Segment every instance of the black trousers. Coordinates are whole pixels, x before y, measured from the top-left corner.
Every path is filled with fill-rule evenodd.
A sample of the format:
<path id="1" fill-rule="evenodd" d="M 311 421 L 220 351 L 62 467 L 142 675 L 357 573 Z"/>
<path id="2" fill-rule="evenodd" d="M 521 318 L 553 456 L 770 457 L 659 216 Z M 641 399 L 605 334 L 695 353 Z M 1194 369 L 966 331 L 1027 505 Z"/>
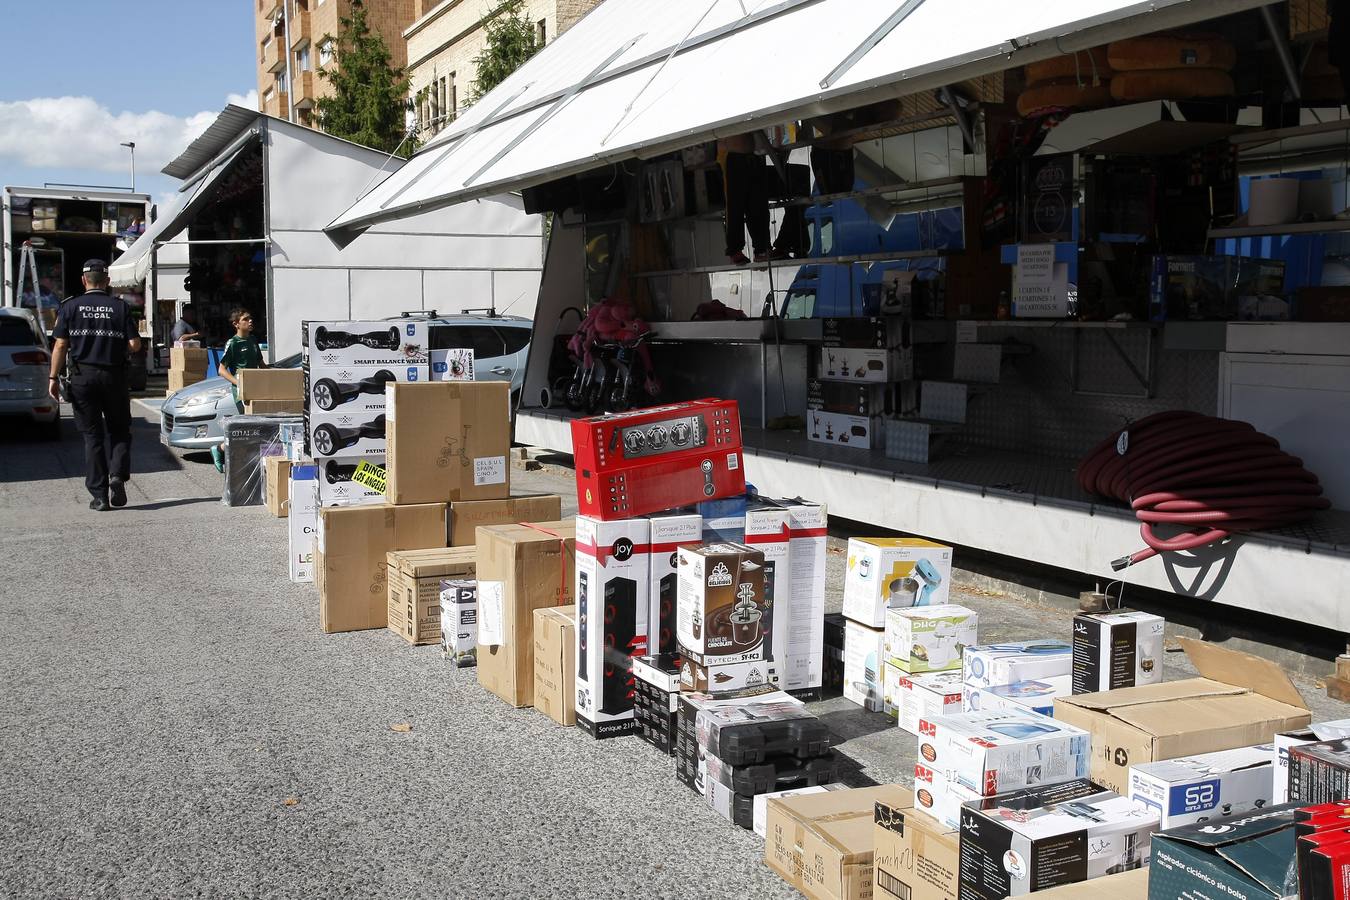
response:
<path id="1" fill-rule="evenodd" d="M 726 253 L 730 255 L 743 251 L 745 244 L 745 233 L 748 226 L 754 252 L 766 252 L 770 249 L 767 186 L 768 172 L 763 157 L 750 153 L 733 153 L 726 154 L 724 168 L 724 183 L 726 204 L 725 225 Z"/>
<path id="2" fill-rule="evenodd" d="M 130 477 L 130 397 L 125 369 L 101 369 L 85 365 L 72 377 L 70 391 L 76 426 L 84 438 L 86 463 L 86 487 L 95 498 L 105 498 L 108 493 L 110 479 L 124 483 Z"/>

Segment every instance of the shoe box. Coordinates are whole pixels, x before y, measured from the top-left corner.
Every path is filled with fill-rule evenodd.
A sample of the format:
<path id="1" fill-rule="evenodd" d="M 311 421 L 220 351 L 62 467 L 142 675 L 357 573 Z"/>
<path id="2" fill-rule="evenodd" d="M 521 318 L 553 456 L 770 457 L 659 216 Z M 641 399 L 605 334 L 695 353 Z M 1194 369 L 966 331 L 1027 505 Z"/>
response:
<path id="1" fill-rule="evenodd" d="M 978 614 L 974 611 L 955 604 L 888 609 L 885 622 L 885 660 L 911 674 L 939 671 L 959 671 L 962 666 L 963 649 L 977 642 Z"/>
<path id="2" fill-rule="evenodd" d="M 296 583 L 312 583 L 314 579 L 314 546 L 318 525 L 318 467 L 312 462 L 292 464 L 290 473 L 288 527 L 289 579 Z"/>
<path id="3" fill-rule="evenodd" d="M 676 615 L 678 591 L 678 552 L 681 547 L 695 547 L 702 543 L 702 516 L 691 512 L 673 512 L 648 516 L 650 523 L 649 606 L 648 620 L 651 624 L 649 648 L 653 654 L 673 654 L 677 652 L 676 627 Z"/>
<path id="4" fill-rule="evenodd" d="M 633 673 L 635 680 L 635 715 L 638 725 L 638 736 L 662 752 L 674 757 L 676 725 L 680 692 L 679 675 L 682 661 L 673 653 L 636 657 L 633 661 Z"/>
<path id="5" fill-rule="evenodd" d="M 576 519 L 576 601 L 577 725 L 596 738 L 612 737 L 639 730 L 634 714 L 635 684 L 632 660 L 648 654 L 650 565 L 650 520 L 646 518 L 604 521 L 580 515 Z"/>
<path id="6" fill-rule="evenodd" d="M 443 659 L 452 661 L 459 669 L 476 666 L 478 626 L 477 581 L 472 579 L 441 579 L 440 586 L 441 645 Z"/>
<path id="7" fill-rule="evenodd" d="M 1162 617 L 1146 613 L 1126 610 L 1077 615 L 1073 621 L 1073 656 L 1072 677 L 1074 694 L 1103 692 L 1123 688 L 1161 683 L 1165 622 Z"/>
<path id="8" fill-rule="evenodd" d="M 1043 640 L 986 644 L 966 647 L 963 653 L 962 678 L 965 685 L 974 688 L 985 688 L 1022 682 L 1071 676 L 1073 666 L 1073 645 L 1066 641 L 1047 639 Z"/>
<path id="9" fill-rule="evenodd" d="M 769 608 L 768 601 L 773 595 L 774 576 L 762 552 L 742 544 L 711 544 L 699 547 L 678 549 L 679 577 L 677 601 L 677 639 L 683 656 L 705 665 L 764 661 Z"/>
<path id="10" fill-rule="evenodd" d="M 1091 759 L 1091 739 L 1088 732 L 1047 717 L 1029 713 L 962 713 L 920 721 L 918 742 L 918 765 L 945 775 L 946 780 L 988 797 L 1009 790 L 1087 777 Z"/>
<path id="11" fill-rule="evenodd" d="M 848 618 L 875 628 L 885 627 L 887 609 L 942 605 L 948 602 L 951 580 L 952 548 L 919 538 L 851 538 L 848 545 L 843 611 Z"/>
<path id="12" fill-rule="evenodd" d="M 725 664 L 703 665 L 685 657 L 679 666 L 678 689 L 716 696 L 742 692 L 748 689 L 770 687 L 776 689 L 784 689 L 777 664 L 771 661 L 740 662 Z"/>
<path id="13" fill-rule="evenodd" d="M 1071 676 L 1064 675 L 1038 680 L 1019 681 L 1012 684 L 979 688 L 964 685 L 963 712 L 1032 712 L 1042 715 L 1053 717 L 1055 698 L 1071 695 Z"/>
<path id="14" fill-rule="evenodd" d="M 319 503 L 321 507 L 354 506 L 386 503 L 384 491 L 364 482 L 356 480 L 357 468 L 364 461 L 383 470 L 385 457 L 380 454 L 361 459 L 343 458 L 319 458 L 315 460 Z"/>
<path id="15" fill-rule="evenodd" d="M 884 646 L 885 634 L 883 630 L 871 628 L 848 619 L 845 624 L 844 674 L 843 697 L 869 710 L 879 712 L 884 710 L 883 664 L 885 659 Z"/>
<path id="16" fill-rule="evenodd" d="M 1273 746 L 1258 746 L 1183 757 L 1172 760 L 1137 764 L 1131 767 L 1129 797 L 1157 811 L 1164 830 L 1200 822 L 1222 824 L 1232 817 L 1273 804 L 1274 784 Z"/>

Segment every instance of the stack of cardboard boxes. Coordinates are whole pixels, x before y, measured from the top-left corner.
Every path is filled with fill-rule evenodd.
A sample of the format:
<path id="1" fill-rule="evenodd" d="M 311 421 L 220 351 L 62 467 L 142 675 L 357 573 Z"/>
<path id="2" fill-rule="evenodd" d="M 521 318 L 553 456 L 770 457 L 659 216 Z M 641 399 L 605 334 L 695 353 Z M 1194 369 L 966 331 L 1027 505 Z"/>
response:
<path id="1" fill-rule="evenodd" d="M 207 376 L 209 352 L 196 341 L 181 342 L 170 348 L 170 367 L 166 394 L 171 395 L 186 387 L 204 380 Z"/>
<path id="2" fill-rule="evenodd" d="M 300 415 L 303 411 L 303 372 L 298 369 L 243 369 L 239 374 L 239 398 L 244 407 L 244 413 L 252 415 L 285 414 Z"/>

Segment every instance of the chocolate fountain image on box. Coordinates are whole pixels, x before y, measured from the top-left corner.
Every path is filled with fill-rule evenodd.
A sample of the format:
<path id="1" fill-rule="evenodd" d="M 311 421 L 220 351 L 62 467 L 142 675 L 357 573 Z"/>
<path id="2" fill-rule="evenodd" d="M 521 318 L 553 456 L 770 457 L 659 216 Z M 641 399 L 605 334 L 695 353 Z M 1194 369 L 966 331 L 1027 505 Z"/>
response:
<path id="1" fill-rule="evenodd" d="M 687 654 L 701 664 L 757 661 L 764 658 L 769 616 L 766 588 L 770 585 L 763 553 L 741 544 L 721 543 L 680 550 L 677 626 L 678 637 Z"/>

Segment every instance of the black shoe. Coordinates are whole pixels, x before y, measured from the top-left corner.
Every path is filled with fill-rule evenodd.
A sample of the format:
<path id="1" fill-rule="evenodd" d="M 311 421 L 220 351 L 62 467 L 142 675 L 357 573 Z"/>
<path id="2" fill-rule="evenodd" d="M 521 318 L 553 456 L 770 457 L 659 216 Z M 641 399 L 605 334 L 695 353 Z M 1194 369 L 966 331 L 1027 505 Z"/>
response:
<path id="1" fill-rule="evenodd" d="M 118 508 L 125 507 L 127 503 L 127 496 L 125 486 L 122 482 L 110 482 L 110 498 L 111 506 Z"/>
<path id="2" fill-rule="evenodd" d="M 92 498 L 89 504 L 89 509 L 96 511 L 109 511 L 111 507 L 106 499 L 100 498 Z"/>

